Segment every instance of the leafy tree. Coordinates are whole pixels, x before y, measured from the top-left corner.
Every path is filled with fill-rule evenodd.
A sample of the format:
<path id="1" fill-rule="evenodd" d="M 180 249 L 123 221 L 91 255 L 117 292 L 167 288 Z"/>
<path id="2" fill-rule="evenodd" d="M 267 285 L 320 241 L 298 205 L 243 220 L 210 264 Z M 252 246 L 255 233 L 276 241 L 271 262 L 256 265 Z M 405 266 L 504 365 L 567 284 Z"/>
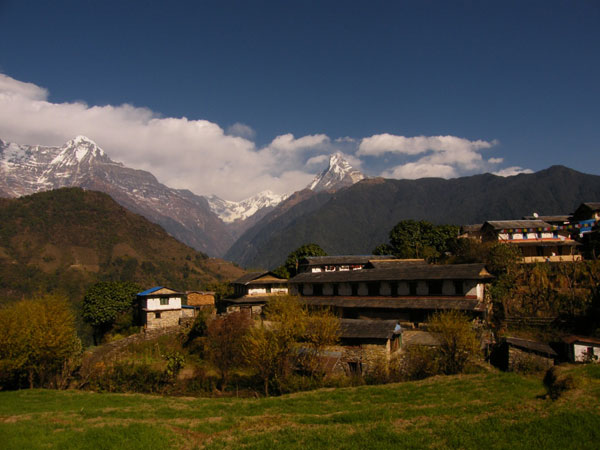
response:
<path id="1" fill-rule="evenodd" d="M 284 264 L 273 271 L 278 275 L 287 278 L 291 278 L 297 274 L 299 260 L 305 257 L 312 256 L 327 256 L 327 254 L 318 244 L 310 243 L 301 246 L 289 254 Z"/>
<path id="2" fill-rule="evenodd" d="M 457 237 L 459 229 L 457 226 L 449 225 L 434 225 L 426 221 L 405 220 L 400 222 L 390 231 L 389 238 L 389 244 L 383 244 L 374 249 L 374 254 L 392 254 L 400 258 L 423 258 L 433 260 L 437 259 L 449 250 L 451 241 Z"/>
<path id="3" fill-rule="evenodd" d="M 323 364 L 323 355 L 326 347 L 334 344 L 338 341 L 340 333 L 340 320 L 330 310 L 309 313 L 306 317 L 305 333 L 302 339 L 307 351 L 302 353 L 303 357 L 300 363 L 306 371 L 310 373 L 312 377 L 321 377 L 325 374 Z"/>
<path id="4" fill-rule="evenodd" d="M 316 359 L 312 360 L 303 359 L 302 355 L 307 355 L 306 351 L 300 352 L 302 348 L 315 357 L 320 357 L 325 347 L 336 342 L 339 332 L 339 324 L 333 323 L 338 319 L 327 313 L 321 313 L 311 314 L 301 305 L 296 297 L 290 296 L 275 297 L 265 307 L 265 321 L 258 326 L 251 329 L 243 345 L 244 356 L 248 364 L 255 369 L 263 382 L 265 395 L 269 395 L 269 386 L 272 385 L 281 392 L 283 384 L 294 368 L 303 363 L 308 363 L 304 367 L 316 375 L 320 367 Z"/>
<path id="5" fill-rule="evenodd" d="M 26 381 L 30 388 L 41 386 L 63 387 L 70 373 L 76 368 L 81 351 L 81 342 L 77 336 L 75 328 L 75 318 L 66 299 L 58 296 L 45 296 L 31 300 L 22 300 L 0 310 L 0 385 L 7 387 L 19 387 Z"/>
<path id="6" fill-rule="evenodd" d="M 467 363 L 475 357 L 479 351 L 479 343 L 475 332 L 472 327 L 469 317 L 459 311 L 437 312 L 429 322 L 429 330 L 437 335 L 440 342 L 439 353 L 439 366 L 443 373 L 448 374 L 456 374 L 462 372 Z"/>
<path id="7" fill-rule="evenodd" d="M 99 282 L 90 287 L 86 293 L 83 300 L 83 318 L 94 327 L 94 342 L 97 344 L 99 340 L 105 333 L 109 331 L 119 316 L 123 314 L 133 313 L 133 305 L 135 301 L 136 295 L 141 288 L 132 282 Z"/>
<path id="8" fill-rule="evenodd" d="M 233 313 L 217 317 L 208 323 L 206 334 L 206 340 L 207 354 L 208 358 L 217 369 L 220 375 L 219 388 L 222 390 L 226 389 L 230 374 L 232 369 L 240 366 L 244 361 L 241 349 L 243 340 L 251 327 L 252 321 L 248 315 L 240 312 Z"/>

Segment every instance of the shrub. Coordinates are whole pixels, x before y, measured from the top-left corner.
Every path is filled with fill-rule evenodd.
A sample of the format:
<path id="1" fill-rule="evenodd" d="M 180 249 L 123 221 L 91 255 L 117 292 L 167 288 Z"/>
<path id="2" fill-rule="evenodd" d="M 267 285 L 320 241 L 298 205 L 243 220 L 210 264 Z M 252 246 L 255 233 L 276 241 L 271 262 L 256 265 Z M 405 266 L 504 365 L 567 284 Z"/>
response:
<path id="1" fill-rule="evenodd" d="M 420 380 L 441 373 L 439 353 L 438 348 L 419 345 L 412 345 L 405 348 L 398 362 L 397 372 L 402 379 L 407 380 Z"/>
<path id="2" fill-rule="evenodd" d="M 438 348 L 440 369 L 444 374 L 456 374 L 462 372 L 467 363 L 473 359 L 479 352 L 479 342 L 475 332 L 472 327 L 469 317 L 464 314 L 457 311 L 449 311 L 434 314 L 429 324 L 429 330 L 437 335 L 440 345 Z"/>
<path id="3" fill-rule="evenodd" d="M 11 388 L 20 387 L 26 382 L 31 389 L 35 386 L 48 387 L 66 387 L 69 376 L 78 366 L 81 353 L 81 343 L 75 331 L 75 318 L 65 298 L 54 296 L 46 296 L 31 300 L 22 300 L 0 310 L 0 386 Z"/>

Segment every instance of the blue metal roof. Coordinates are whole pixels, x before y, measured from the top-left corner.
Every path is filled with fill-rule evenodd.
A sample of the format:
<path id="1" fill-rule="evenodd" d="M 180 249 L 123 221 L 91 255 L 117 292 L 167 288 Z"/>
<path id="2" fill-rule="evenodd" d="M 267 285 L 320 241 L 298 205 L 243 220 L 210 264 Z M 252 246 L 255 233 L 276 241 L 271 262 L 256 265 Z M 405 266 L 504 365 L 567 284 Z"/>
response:
<path id="1" fill-rule="evenodd" d="M 156 286 L 144 291 L 137 294 L 139 296 L 149 295 L 150 294 L 154 292 L 163 288 L 162 286 Z"/>

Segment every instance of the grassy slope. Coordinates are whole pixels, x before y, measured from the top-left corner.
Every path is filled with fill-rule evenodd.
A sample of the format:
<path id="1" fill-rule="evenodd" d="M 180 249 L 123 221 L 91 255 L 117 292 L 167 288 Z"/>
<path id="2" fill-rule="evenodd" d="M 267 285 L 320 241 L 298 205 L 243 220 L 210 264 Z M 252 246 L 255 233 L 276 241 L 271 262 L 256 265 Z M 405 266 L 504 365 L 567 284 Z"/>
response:
<path id="1" fill-rule="evenodd" d="M 264 399 L 201 399 L 38 390 L 0 393 L 0 434 L 3 448 L 209 448 L 406 448 L 596 448 L 600 437 L 600 366 L 569 369 L 577 378 L 577 387 L 555 402 L 541 398 L 544 389 L 539 379 L 503 373 L 436 378 L 420 382 L 318 391 Z"/>

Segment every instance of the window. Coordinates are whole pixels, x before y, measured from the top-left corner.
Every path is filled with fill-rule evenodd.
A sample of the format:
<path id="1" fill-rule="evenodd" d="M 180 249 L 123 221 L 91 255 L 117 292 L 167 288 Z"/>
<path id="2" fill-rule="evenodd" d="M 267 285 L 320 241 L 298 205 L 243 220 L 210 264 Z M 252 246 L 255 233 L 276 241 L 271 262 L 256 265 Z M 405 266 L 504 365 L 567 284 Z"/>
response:
<path id="1" fill-rule="evenodd" d="M 357 296 L 358 294 L 358 283 L 353 283 L 351 284 L 352 294 L 353 296 Z"/>
<path id="2" fill-rule="evenodd" d="M 398 296 L 398 282 L 394 282 L 390 283 L 390 291 L 391 289 L 390 295 L 393 296 Z"/>
<path id="3" fill-rule="evenodd" d="M 333 296 L 338 296 L 339 294 L 339 290 L 338 285 L 339 284 L 335 283 L 333 285 Z"/>
<path id="4" fill-rule="evenodd" d="M 380 294 L 380 290 L 379 283 L 377 282 L 371 282 L 367 284 L 368 290 L 368 295 L 373 296 L 377 296 Z"/>
<path id="5" fill-rule="evenodd" d="M 161 314 L 160 312 L 156 312 L 155 315 L 155 319 L 159 319 L 161 318 Z"/>
<path id="6" fill-rule="evenodd" d="M 454 280 L 453 282 L 454 286 L 455 294 L 458 295 L 464 295 L 464 285 L 462 280 Z"/>
<path id="7" fill-rule="evenodd" d="M 317 296 L 321 296 L 323 295 L 323 291 L 322 286 L 321 284 L 314 284 L 313 287 L 313 295 Z"/>
<path id="8" fill-rule="evenodd" d="M 442 295 L 443 281 L 444 280 L 431 280 L 429 281 L 428 282 L 428 287 L 429 295 Z"/>
<path id="9" fill-rule="evenodd" d="M 169 298 L 160 298 L 160 305 L 169 305 Z"/>
<path id="10" fill-rule="evenodd" d="M 409 287 L 409 295 L 413 295 L 411 296 L 417 295 L 417 282 L 415 281 L 411 281 L 408 283 Z"/>

